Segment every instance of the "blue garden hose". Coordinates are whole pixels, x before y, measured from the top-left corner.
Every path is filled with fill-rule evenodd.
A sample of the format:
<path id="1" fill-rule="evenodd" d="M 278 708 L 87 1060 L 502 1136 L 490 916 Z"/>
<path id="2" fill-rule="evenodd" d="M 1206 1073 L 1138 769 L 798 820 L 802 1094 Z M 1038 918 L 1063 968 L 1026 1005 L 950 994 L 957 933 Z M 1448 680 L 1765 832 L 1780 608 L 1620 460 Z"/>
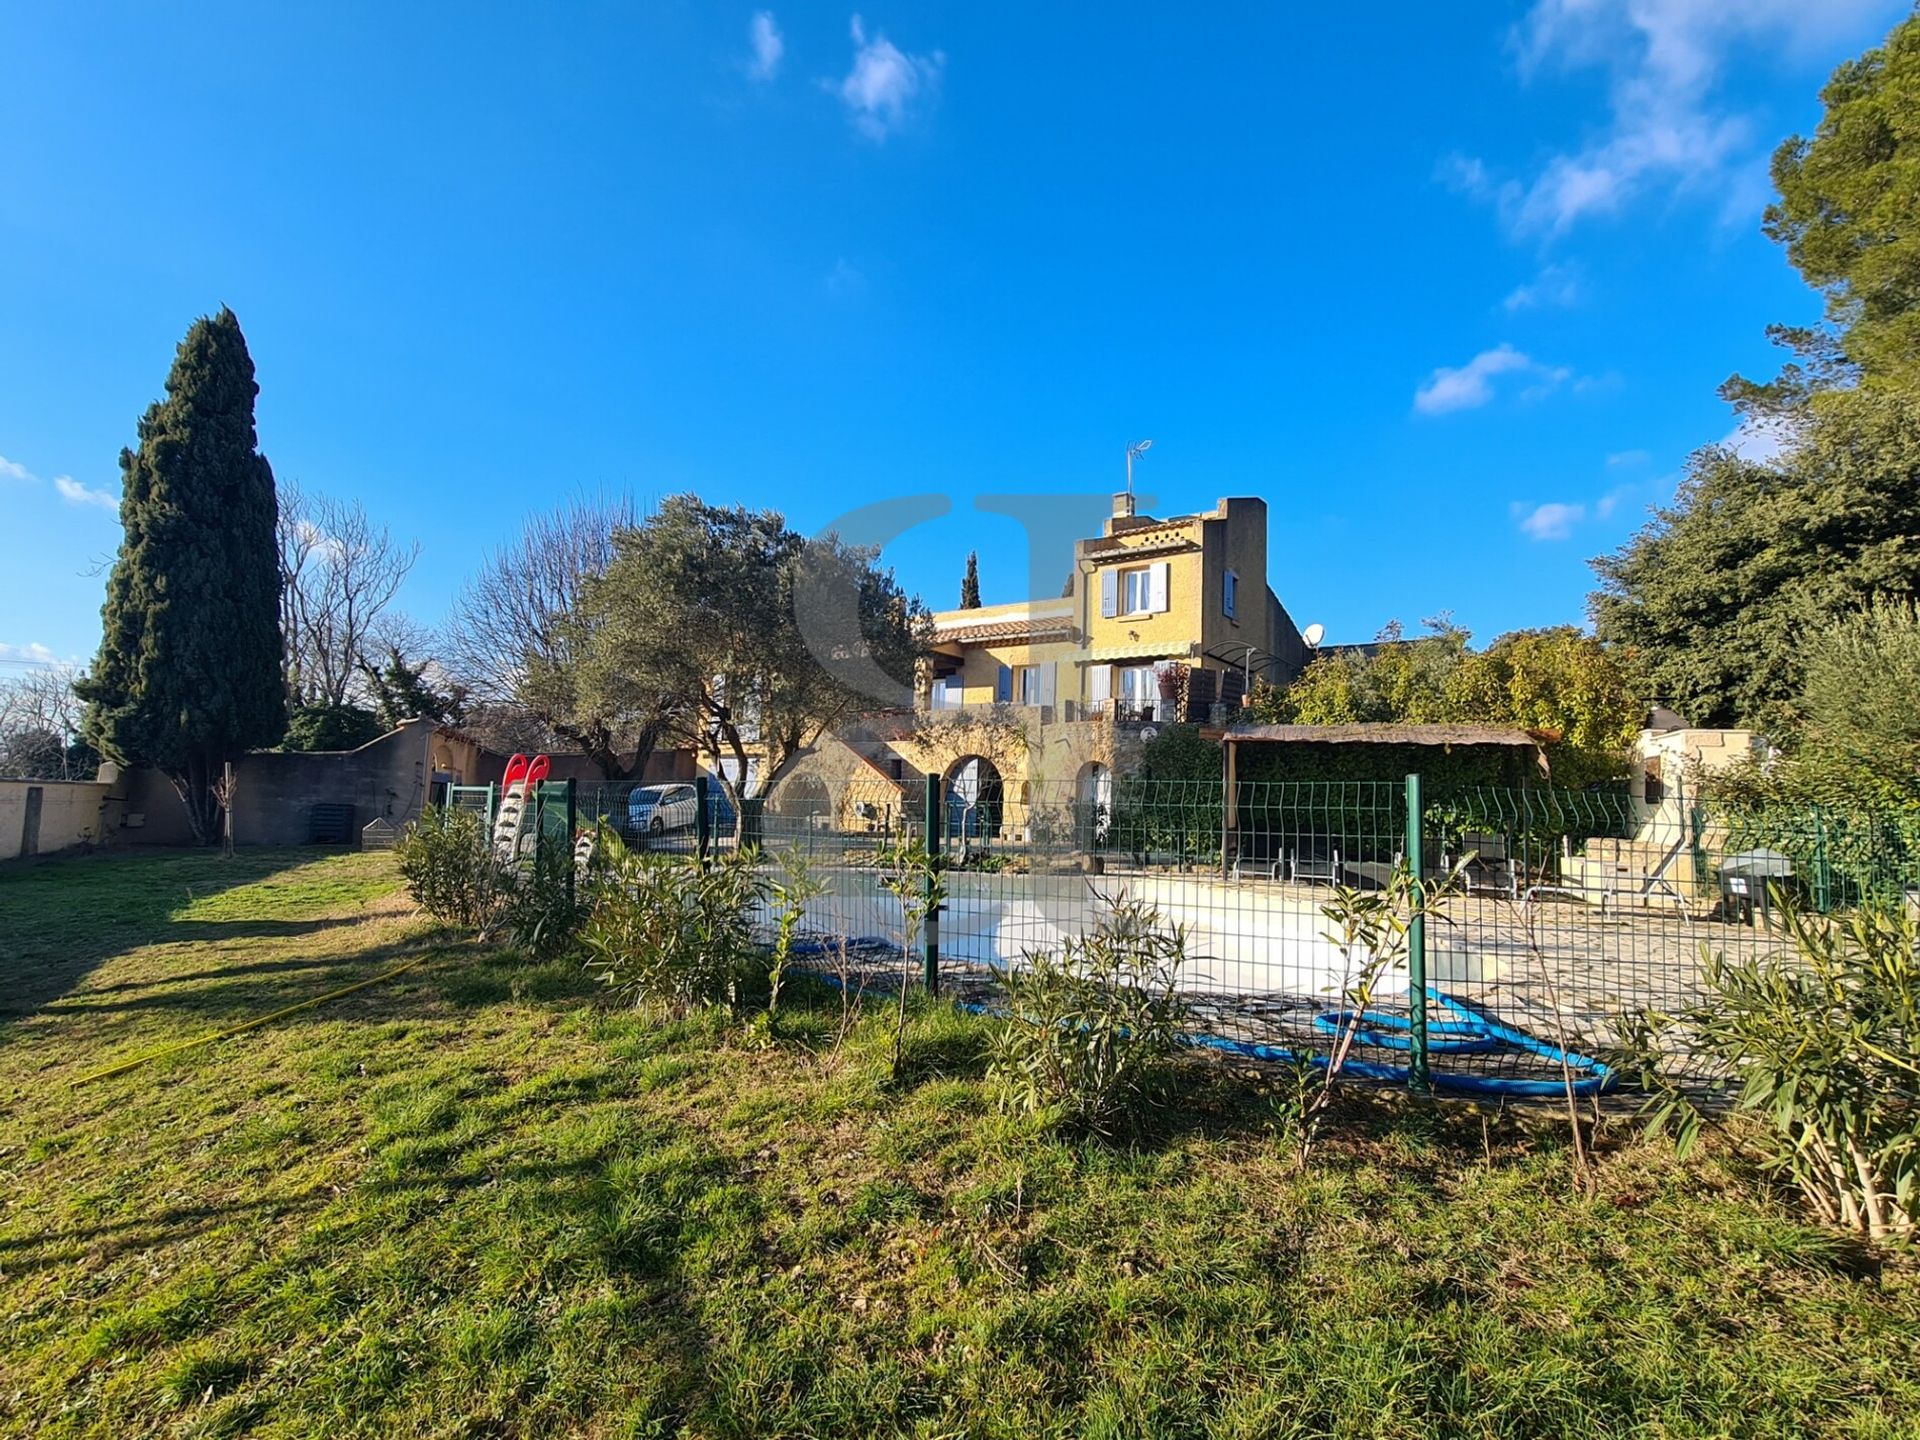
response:
<path id="1" fill-rule="evenodd" d="M 1428 1052 L 1436 1054 L 1480 1054 L 1506 1050 L 1520 1051 L 1563 1067 L 1571 1078 L 1537 1079 L 1433 1071 L 1428 1078 L 1435 1088 L 1456 1093 L 1521 1098 L 1586 1097 L 1602 1093 L 1617 1083 L 1617 1072 L 1601 1059 L 1559 1047 L 1499 1020 L 1478 1007 L 1429 986 L 1425 994 L 1453 1018 L 1428 1022 Z M 1188 1045 L 1270 1062 L 1297 1064 L 1303 1059 L 1324 1068 L 1328 1058 L 1318 1054 L 1303 1055 L 1285 1047 L 1208 1035 L 1186 1035 L 1181 1038 Z M 1388 1013 L 1366 1015 L 1355 1038 L 1359 1045 L 1402 1051 L 1411 1049 L 1410 1018 Z M 840 940 L 796 941 L 791 954 L 827 954 L 842 945 L 849 949 L 898 949 L 896 943 L 867 936 Z M 1405 1083 L 1411 1075 L 1407 1067 L 1349 1058 L 1342 1072 L 1364 1079 Z M 1338 1034 L 1351 1012 L 1317 1014 L 1313 1026 L 1322 1033 Z M 960 1008 L 974 1014 L 997 1014 L 993 1006 L 960 1000 Z M 840 985 L 838 977 L 809 971 L 829 985 Z"/>

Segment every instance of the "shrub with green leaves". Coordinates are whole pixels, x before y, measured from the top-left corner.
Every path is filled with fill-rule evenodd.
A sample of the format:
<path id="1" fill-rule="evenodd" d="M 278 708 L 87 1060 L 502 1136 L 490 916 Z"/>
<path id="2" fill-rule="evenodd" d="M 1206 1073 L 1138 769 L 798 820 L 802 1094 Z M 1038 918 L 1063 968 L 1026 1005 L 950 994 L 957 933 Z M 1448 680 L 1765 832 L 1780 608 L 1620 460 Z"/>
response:
<path id="1" fill-rule="evenodd" d="M 814 873 L 809 855 L 800 846 L 790 846 L 779 854 L 780 875 L 766 887 L 775 915 L 775 934 L 768 967 L 769 994 L 767 1007 L 769 1015 L 777 1014 L 786 971 L 792 957 L 808 903 L 828 892 L 829 886 Z"/>
<path id="2" fill-rule="evenodd" d="M 1910 908 L 1865 908 L 1831 919 L 1786 906 L 1782 912 L 1791 947 L 1770 956 L 1734 960 L 1708 955 L 1706 1000 L 1675 1014 L 1646 1016 L 1638 1041 L 1644 1055 L 1656 1051 L 1661 1032 L 1676 1028 L 1694 1053 L 1723 1061 L 1738 1085 L 1737 1105 L 1765 1120 L 1770 1166 L 1791 1181 L 1823 1220 L 1881 1239 L 1920 1233 L 1920 924 Z M 1684 1151 L 1702 1127 L 1702 1114 L 1684 1094 L 1661 1077 L 1657 1063 L 1647 1067 L 1654 1090 L 1652 1129 L 1674 1128 Z"/>
<path id="3" fill-rule="evenodd" d="M 702 864 L 693 857 L 650 854 L 629 849 L 615 840 L 608 843 L 588 916 L 579 934 L 589 970 L 618 995 L 638 1006 L 657 1006 L 679 1016 L 698 1006 L 730 999 L 739 980 L 758 964 L 752 930 L 755 907 L 764 895 L 765 881 L 756 871 L 753 851 L 724 853 Z"/>
<path id="4" fill-rule="evenodd" d="M 485 939 L 506 923 L 514 898 L 512 879 L 493 852 L 485 816 L 473 810 L 433 808 L 412 823 L 396 846 L 399 870 L 415 902 L 436 919 L 476 931 Z"/>
<path id="5" fill-rule="evenodd" d="M 1177 987 L 1188 941 L 1184 927 L 1166 925 L 1153 906 L 1121 896 L 1090 933 L 1067 940 L 1057 951 L 1029 952 L 1023 965 L 1006 972 L 1007 1012 L 992 1041 L 990 1071 L 1009 1107 L 1046 1116 L 1064 1128 L 1105 1135 L 1137 1116 L 1151 1100 L 1173 1054 L 1180 1048 L 1189 1010 Z"/>
<path id="6" fill-rule="evenodd" d="M 589 909 L 589 898 L 580 885 L 570 883 L 569 865 L 566 860 L 547 857 L 529 869 L 510 873 L 507 880 L 509 893 L 505 918 L 505 929 L 513 946 L 530 957 L 549 958 L 563 953 L 569 948 Z"/>

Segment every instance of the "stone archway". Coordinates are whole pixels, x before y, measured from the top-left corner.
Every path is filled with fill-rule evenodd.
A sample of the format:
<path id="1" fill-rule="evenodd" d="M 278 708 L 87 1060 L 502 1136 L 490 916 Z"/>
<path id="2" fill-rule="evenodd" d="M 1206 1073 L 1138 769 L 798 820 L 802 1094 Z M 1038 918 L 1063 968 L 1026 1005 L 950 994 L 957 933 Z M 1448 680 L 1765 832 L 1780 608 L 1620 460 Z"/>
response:
<path id="1" fill-rule="evenodd" d="M 962 756 L 948 768 L 945 778 L 946 826 L 948 835 L 975 838 L 990 838 L 998 835 L 1003 823 L 1005 800 L 1005 787 L 998 767 L 987 757 L 975 754 Z"/>
<path id="2" fill-rule="evenodd" d="M 834 798 L 824 781 L 812 774 L 798 773 L 787 777 L 780 785 L 772 798 L 770 807 L 773 813 L 783 818 L 811 824 L 820 824 L 834 815 Z"/>
<path id="3" fill-rule="evenodd" d="M 1075 845 L 1081 849 L 1095 849 L 1104 843 L 1110 830 L 1113 810 L 1113 780 L 1111 768 L 1100 761 L 1088 761 L 1080 767 L 1075 783 L 1073 801 Z"/>

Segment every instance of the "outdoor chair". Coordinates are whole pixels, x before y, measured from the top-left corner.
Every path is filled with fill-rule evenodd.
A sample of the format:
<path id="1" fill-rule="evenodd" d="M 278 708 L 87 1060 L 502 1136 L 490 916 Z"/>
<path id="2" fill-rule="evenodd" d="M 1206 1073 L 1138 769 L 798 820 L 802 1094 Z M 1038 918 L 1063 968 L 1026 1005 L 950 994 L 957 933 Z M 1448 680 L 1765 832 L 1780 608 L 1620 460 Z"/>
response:
<path id="1" fill-rule="evenodd" d="M 1469 857 L 1462 872 L 1462 879 L 1467 893 L 1490 892 L 1506 895 L 1510 899 L 1518 897 L 1518 876 L 1511 857 L 1509 843 L 1506 837 L 1489 833 L 1468 833 L 1462 836 L 1461 854 Z"/>
<path id="2" fill-rule="evenodd" d="M 1292 854 L 1289 869 L 1289 877 L 1293 883 L 1312 883 L 1341 884 L 1344 878 L 1341 853 L 1337 848 L 1329 851 L 1319 851 L 1296 847 Z"/>

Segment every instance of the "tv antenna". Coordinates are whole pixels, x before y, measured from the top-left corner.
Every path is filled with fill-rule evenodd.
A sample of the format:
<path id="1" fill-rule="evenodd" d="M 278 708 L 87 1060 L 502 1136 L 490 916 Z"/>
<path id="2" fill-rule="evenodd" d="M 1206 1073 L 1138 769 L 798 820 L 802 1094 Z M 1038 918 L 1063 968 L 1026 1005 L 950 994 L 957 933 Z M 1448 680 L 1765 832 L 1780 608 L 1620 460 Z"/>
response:
<path id="1" fill-rule="evenodd" d="M 1154 442 L 1149 438 L 1128 446 L 1126 453 L 1127 479 L 1127 493 L 1131 496 L 1133 488 L 1133 463 L 1136 458 L 1145 454 L 1152 446 Z"/>

